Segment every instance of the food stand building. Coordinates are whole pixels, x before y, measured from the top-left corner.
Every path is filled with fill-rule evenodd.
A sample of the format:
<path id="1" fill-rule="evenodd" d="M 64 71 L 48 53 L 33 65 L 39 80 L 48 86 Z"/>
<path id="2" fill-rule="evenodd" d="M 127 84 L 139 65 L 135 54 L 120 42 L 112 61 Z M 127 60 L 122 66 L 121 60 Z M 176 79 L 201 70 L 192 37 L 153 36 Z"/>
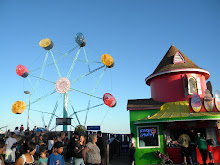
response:
<path id="1" fill-rule="evenodd" d="M 199 67 L 173 45 L 172 45 L 167 52 L 153 73 L 145 79 L 147 85 L 149 85 L 151 89 L 151 98 L 147 99 L 142 99 L 128 100 L 127 109 L 130 113 L 130 128 L 136 139 L 136 144 L 135 161 L 137 165 L 152 164 L 158 164 L 160 161 L 154 154 L 156 150 L 160 150 L 163 153 L 167 152 L 171 160 L 175 163 L 183 163 L 180 152 L 180 147 L 177 142 L 178 137 L 185 131 L 189 131 L 193 134 L 199 133 L 207 139 L 214 139 L 216 143 L 215 145 L 211 147 L 214 157 L 215 163 L 220 163 L 220 156 L 219 158 L 220 148 L 218 145 L 220 142 L 218 126 L 218 120 L 220 120 L 219 93 L 216 94 L 216 98 L 212 98 L 212 87 L 210 82 L 206 82 L 210 76 L 209 72 Z M 202 163 L 201 157 L 198 149 L 197 151 L 197 155 L 199 163 Z"/>

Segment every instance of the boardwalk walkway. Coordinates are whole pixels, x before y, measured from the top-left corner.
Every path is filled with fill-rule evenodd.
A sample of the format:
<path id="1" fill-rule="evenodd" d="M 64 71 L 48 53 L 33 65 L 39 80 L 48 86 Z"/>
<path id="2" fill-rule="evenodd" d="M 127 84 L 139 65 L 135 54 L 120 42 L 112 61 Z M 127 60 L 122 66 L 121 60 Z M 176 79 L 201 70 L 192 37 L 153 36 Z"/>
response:
<path id="1" fill-rule="evenodd" d="M 128 161 L 127 157 L 120 156 L 122 157 L 118 157 L 111 162 L 110 165 L 130 165 L 129 160 Z M 65 162 L 65 165 L 72 165 L 68 162 Z M 220 165 L 220 163 L 216 163 L 213 165 Z M 175 165 L 182 165 L 180 164 L 172 164 Z"/>
<path id="2" fill-rule="evenodd" d="M 114 157 L 110 162 L 110 165 L 130 165 L 129 158 L 128 156 L 118 156 Z"/>
<path id="3" fill-rule="evenodd" d="M 110 165 L 130 165 L 129 161 L 129 157 L 127 156 L 117 156 L 113 158 L 109 164 Z M 68 160 L 67 162 L 66 160 L 65 165 L 71 165 Z"/>

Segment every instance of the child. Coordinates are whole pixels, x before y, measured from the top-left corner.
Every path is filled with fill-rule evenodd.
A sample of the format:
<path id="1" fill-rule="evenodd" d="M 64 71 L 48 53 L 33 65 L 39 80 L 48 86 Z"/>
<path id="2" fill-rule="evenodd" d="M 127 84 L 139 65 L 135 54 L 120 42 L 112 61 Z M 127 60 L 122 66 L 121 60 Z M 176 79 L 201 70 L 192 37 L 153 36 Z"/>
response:
<path id="1" fill-rule="evenodd" d="M 65 163 L 63 156 L 61 154 L 63 151 L 63 147 L 64 147 L 63 143 L 58 141 L 58 143 L 57 141 L 54 145 L 54 149 L 53 153 L 49 156 L 47 163 L 49 165 L 58 165 L 56 164 L 60 165 L 64 165 Z"/>
<path id="2" fill-rule="evenodd" d="M 40 159 L 38 161 L 38 165 L 47 165 L 48 158 L 47 157 L 47 151 L 46 150 L 42 150 L 40 153 Z"/>

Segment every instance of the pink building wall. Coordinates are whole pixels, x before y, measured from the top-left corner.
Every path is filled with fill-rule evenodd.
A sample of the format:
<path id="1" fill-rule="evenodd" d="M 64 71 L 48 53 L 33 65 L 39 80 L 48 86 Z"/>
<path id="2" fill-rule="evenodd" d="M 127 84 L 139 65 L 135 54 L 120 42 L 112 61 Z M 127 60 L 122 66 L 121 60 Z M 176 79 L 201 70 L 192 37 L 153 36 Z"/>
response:
<path id="1" fill-rule="evenodd" d="M 188 78 L 191 77 L 197 78 L 198 76 L 200 79 L 202 94 L 199 96 L 202 98 L 204 97 L 206 86 L 206 79 L 204 75 L 200 73 L 184 72 L 180 73 L 171 73 L 160 75 L 157 76 L 152 78 L 150 81 L 151 92 L 151 96 L 154 100 L 162 102 L 170 102 L 181 101 L 185 101 L 189 98 L 191 98 L 191 96 L 190 94 L 187 98 L 184 96 L 183 77 L 186 74 Z"/>

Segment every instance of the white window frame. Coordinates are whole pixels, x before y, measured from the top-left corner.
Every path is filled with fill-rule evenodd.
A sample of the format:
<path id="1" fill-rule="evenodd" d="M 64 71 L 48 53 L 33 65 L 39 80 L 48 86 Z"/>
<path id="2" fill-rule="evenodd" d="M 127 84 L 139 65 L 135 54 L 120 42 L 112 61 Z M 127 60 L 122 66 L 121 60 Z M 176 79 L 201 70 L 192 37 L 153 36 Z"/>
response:
<path id="1" fill-rule="evenodd" d="M 195 83 L 194 86 L 195 84 L 196 90 L 197 95 L 198 93 L 198 88 L 196 78 L 192 77 L 189 77 L 188 80 L 188 94 L 191 95 L 194 93 L 191 93 L 190 88 L 191 90 L 189 80 L 192 79 L 194 79 Z"/>
<path id="2" fill-rule="evenodd" d="M 160 148 L 160 140 L 159 129 L 159 125 L 147 125 L 145 126 L 138 126 L 136 127 L 137 131 L 137 148 L 141 149 L 152 148 Z M 140 147 L 139 144 L 139 128 L 144 128 L 145 127 L 157 127 L 158 133 L 158 146 L 150 146 Z"/>

